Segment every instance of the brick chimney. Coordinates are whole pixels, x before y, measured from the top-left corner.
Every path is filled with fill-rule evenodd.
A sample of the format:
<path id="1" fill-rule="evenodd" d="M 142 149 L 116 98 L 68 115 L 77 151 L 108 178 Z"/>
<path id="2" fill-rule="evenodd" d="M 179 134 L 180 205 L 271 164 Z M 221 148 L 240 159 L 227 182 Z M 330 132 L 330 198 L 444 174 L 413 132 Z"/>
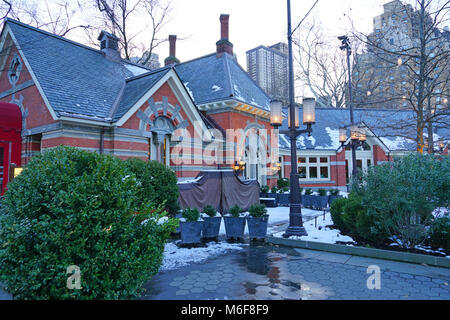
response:
<path id="1" fill-rule="evenodd" d="M 121 59 L 118 44 L 120 39 L 116 36 L 112 34 L 105 31 L 101 31 L 100 36 L 99 34 L 98 40 L 100 40 L 100 48 L 106 58 L 114 61 L 118 61 Z"/>
<path id="2" fill-rule="evenodd" d="M 225 52 L 233 56 L 233 45 L 229 40 L 229 15 L 227 14 L 221 14 L 220 16 L 221 30 L 221 38 L 220 40 L 216 42 L 216 52 L 218 57 L 219 57 Z"/>
<path id="3" fill-rule="evenodd" d="M 180 62 L 176 57 L 176 42 L 177 36 L 175 35 L 169 35 L 169 56 L 164 60 L 165 62 L 165 66 L 170 65 L 176 64 Z"/>

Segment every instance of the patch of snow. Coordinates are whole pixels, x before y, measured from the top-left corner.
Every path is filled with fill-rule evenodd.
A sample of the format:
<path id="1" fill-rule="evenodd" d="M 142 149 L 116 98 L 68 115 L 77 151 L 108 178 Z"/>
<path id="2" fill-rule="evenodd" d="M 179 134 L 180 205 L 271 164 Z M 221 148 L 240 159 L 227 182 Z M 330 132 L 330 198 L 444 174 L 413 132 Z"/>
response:
<path id="1" fill-rule="evenodd" d="M 307 140 L 309 140 L 313 146 L 315 146 L 316 140 L 312 135 L 308 137 L 307 136 Z"/>
<path id="2" fill-rule="evenodd" d="M 448 208 L 443 207 L 439 208 L 436 208 L 432 213 L 435 218 L 448 217 L 450 217 L 450 209 Z"/>
<path id="3" fill-rule="evenodd" d="M 188 92 L 192 99 L 193 100 L 194 100 L 195 102 L 193 93 L 188 86 L 189 82 L 185 82 L 184 85 L 186 88 Z"/>
<path id="4" fill-rule="evenodd" d="M 210 258 L 216 256 L 220 255 L 232 250 L 243 250 L 243 244 L 232 244 L 225 242 L 216 243 L 214 242 L 207 243 L 207 247 L 193 248 L 180 248 L 174 243 L 167 243 L 163 255 L 163 261 L 161 266 L 160 271 L 166 271 L 175 269 L 189 265 L 191 263 L 196 263 L 201 262 Z"/>
<path id="5" fill-rule="evenodd" d="M 150 72 L 149 70 L 144 68 L 129 64 L 125 64 L 125 66 L 134 76 L 138 76 L 143 74 L 146 73 Z"/>
<path id="6" fill-rule="evenodd" d="M 213 91 L 216 92 L 222 90 L 222 88 L 216 85 L 213 85 L 212 88 Z"/>
<path id="7" fill-rule="evenodd" d="M 341 235 L 339 230 L 335 229 L 331 229 L 326 226 L 333 225 L 330 213 L 326 213 L 324 221 L 321 217 L 317 219 L 317 228 L 315 225 L 315 219 L 303 224 L 308 235 L 300 237 L 292 236 L 289 239 L 317 242 L 335 244 L 337 241 L 342 242 L 349 242 L 356 243 L 350 236 Z M 275 237 L 282 237 L 285 231 L 274 234 Z"/>
<path id="8" fill-rule="evenodd" d="M 402 150 L 407 149 L 407 144 L 410 143 L 410 140 L 403 137 L 395 137 L 395 139 L 384 137 L 380 137 L 381 141 L 392 151 L 393 150 Z"/>

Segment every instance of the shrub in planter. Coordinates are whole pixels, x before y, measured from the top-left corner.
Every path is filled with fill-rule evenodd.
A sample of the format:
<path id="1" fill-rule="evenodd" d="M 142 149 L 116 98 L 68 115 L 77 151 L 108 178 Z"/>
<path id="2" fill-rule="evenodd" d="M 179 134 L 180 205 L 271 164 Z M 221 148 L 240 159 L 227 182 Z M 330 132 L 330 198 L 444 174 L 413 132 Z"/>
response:
<path id="1" fill-rule="evenodd" d="M 260 198 L 267 198 L 268 196 L 268 194 L 270 190 L 269 186 L 265 185 L 260 188 Z"/>
<path id="2" fill-rule="evenodd" d="M 165 203 L 166 210 L 173 216 L 178 212 L 179 208 L 178 200 L 179 196 L 179 190 L 177 184 L 177 179 L 175 173 L 170 168 L 163 164 L 156 161 L 145 161 L 135 158 L 130 158 L 125 161 L 125 164 L 132 173 L 133 171 L 139 185 L 138 194 L 141 202 L 150 201 L 159 205 Z"/>
<path id="3" fill-rule="evenodd" d="M 248 227 L 249 231 L 249 235 L 250 239 L 264 239 L 267 233 L 268 219 L 267 210 L 264 204 L 253 204 L 249 209 L 249 215 L 247 218 Z"/>
<path id="4" fill-rule="evenodd" d="M 182 214 L 182 218 L 186 221 L 180 221 L 181 240 L 182 244 L 195 244 L 200 243 L 202 234 L 203 225 L 203 221 L 199 220 L 200 218 L 200 212 L 195 208 L 185 208 Z"/>
<path id="5" fill-rule="evenodd" d="M 140 295 L 144 283 L 157 272 L 161 264 L 166 240 L 175 228 L 177 222 L 171 218 L 164 223 L 161 218 L 164 214 L 159 208 L 152 205 L 139 203 L 138 188 L 135 178 L 120 159 L 112 156 L 98 154 L 69 147 L 58 147 L 33 157 L 21 174 L 9 184 L 2 205 L 4 211 L 0 223 L 0 279 L 16 299 L 130 299 Z M 81 290 L 70 290 L 66 287 L 68 266 L 78 266 L 81 273 Z"/>
<path id="6" fill-rule="evenodd" d="M 290 182 L 288 178 L 282 178 L 277 180 L 277 185 L 278 189 L 289 188 Z"/>
<path id="7" fill-rule="evenodd" d="M 270 191 L 272 192 L 270 193 L 276 194 L 278 190 L 276 186 L 273 186 Z"/>
<path id="8" fill-rule="evenodd" d="M 217 211 L 215 207 L 208 205 L 203 209 L 203 213 L 207 215 L 205 216 L 204 214 L 203 218 L 204 222 L 203 227 L 203 234 L 202 234 L 204 238 L 217 238 L 219 234 L 220 227 L 221 221 L 222 219 L 220 215 L 217 215 Z"/>
<path id="9" fill-rule="evenodd" d="M 246 218 L 245 217 L 241 217 L 242 210 L 238 205 L 234 205 L 230 210 L 230 216 L 224 216 L 224 220 L 226 233 L 226 236 L 228 239 L 233 238 L 243 238 L 244 234 Z"/>
<path id="10" fill-rule="evenodd" d="M 450 218 L 446 217 L 442 217 L 434 220 L 429 231 L 430 241 L 430 245 L 435 248 L 442 248 L 448 250 L 450 249 Z"/>

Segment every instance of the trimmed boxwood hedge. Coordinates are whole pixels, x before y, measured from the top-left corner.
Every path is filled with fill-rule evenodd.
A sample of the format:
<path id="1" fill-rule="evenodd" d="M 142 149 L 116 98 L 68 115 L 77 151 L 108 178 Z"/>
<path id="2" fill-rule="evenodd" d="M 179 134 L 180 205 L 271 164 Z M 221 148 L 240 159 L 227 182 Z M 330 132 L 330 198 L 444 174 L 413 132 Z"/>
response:
<path id="1" fill-rule="evenodd" d="M 17 299 L 129 299 L 140 295 L 144 282 L 157 272 L 161 264 L 165 242 L 175 227 L 176 221 L 169 218 L 166 223 L 157 223 L 164 214 L 162 210 L 154 206 L 140 203 L 138 185 L 134 175 L 121 160 L 113 156 L 101 155 L 69 147 L 58 147 L 33 158 L 21 174 L 10 183 L 2 203 L 3 213 L 0 220 L 0 281 L 5 283 L 9 292 Z M 67 289 L 68 278 L 67 268 L 72 265 L 79 266 L 81 273 L 81 289 Z"/>

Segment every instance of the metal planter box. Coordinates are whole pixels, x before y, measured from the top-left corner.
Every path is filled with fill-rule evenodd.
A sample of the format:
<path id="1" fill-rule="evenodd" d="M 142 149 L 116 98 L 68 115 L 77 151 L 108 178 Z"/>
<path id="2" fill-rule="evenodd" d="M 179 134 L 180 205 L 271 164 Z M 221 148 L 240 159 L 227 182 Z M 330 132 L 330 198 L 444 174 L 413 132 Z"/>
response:
<path id="1" fill-rule="evenodd" d="M 315 209 L 319 209 L 319 210 L 327 208 L 328 204 L 328 196 L 312 196 L 312 207 Z"/>
<path id="2" fill-rule="evenodd" d="M 307 208 L 311 208 L 313 205 L 313 197 L 315 196 L 310 195 L 306 195 L 306 194 L 301 196 L 302 200 L 302 205 Z"/>
<path id="3" fill-rule="evenodd" d="M 222 218 L 220 217 L 204 217 L 203 220 L 204 220 L 203 227 L 203 238 L 217 238 L 219 234 L 220 226 Z"/>
<path id="4" fill-rule="evenodd" d="M 254 218 L 256 217 L 247 217 L 248 228 L 249 230 L 249 235 L 250 239 L 265 239 L 267 233 L 268 221 L 269 216 Z"/>
<path id="5" fill-rule="evenodd" d="M 202 231 L 203 227 L 203 221 L 196 221 L 194 222 L 180 222 L 181 240 L 182 244 L 197 244 L 201 242 Z"/>
<path id="6" fill-rule="evenodd" d="M 277 200 L 278 205 L 283 206 L 289 206 L 290 200 L 290 193 L 281 193 L 279 194 L 278 195 L 278 202 Z"/>
<path id="7" fill-rule="evenodd" d="M 225 228 L 226 232 L 226 236 L 228 239 L 231 238 L 243 238 L 244 234 L 246 218 L 242 217 L 224 217 Z"/>

